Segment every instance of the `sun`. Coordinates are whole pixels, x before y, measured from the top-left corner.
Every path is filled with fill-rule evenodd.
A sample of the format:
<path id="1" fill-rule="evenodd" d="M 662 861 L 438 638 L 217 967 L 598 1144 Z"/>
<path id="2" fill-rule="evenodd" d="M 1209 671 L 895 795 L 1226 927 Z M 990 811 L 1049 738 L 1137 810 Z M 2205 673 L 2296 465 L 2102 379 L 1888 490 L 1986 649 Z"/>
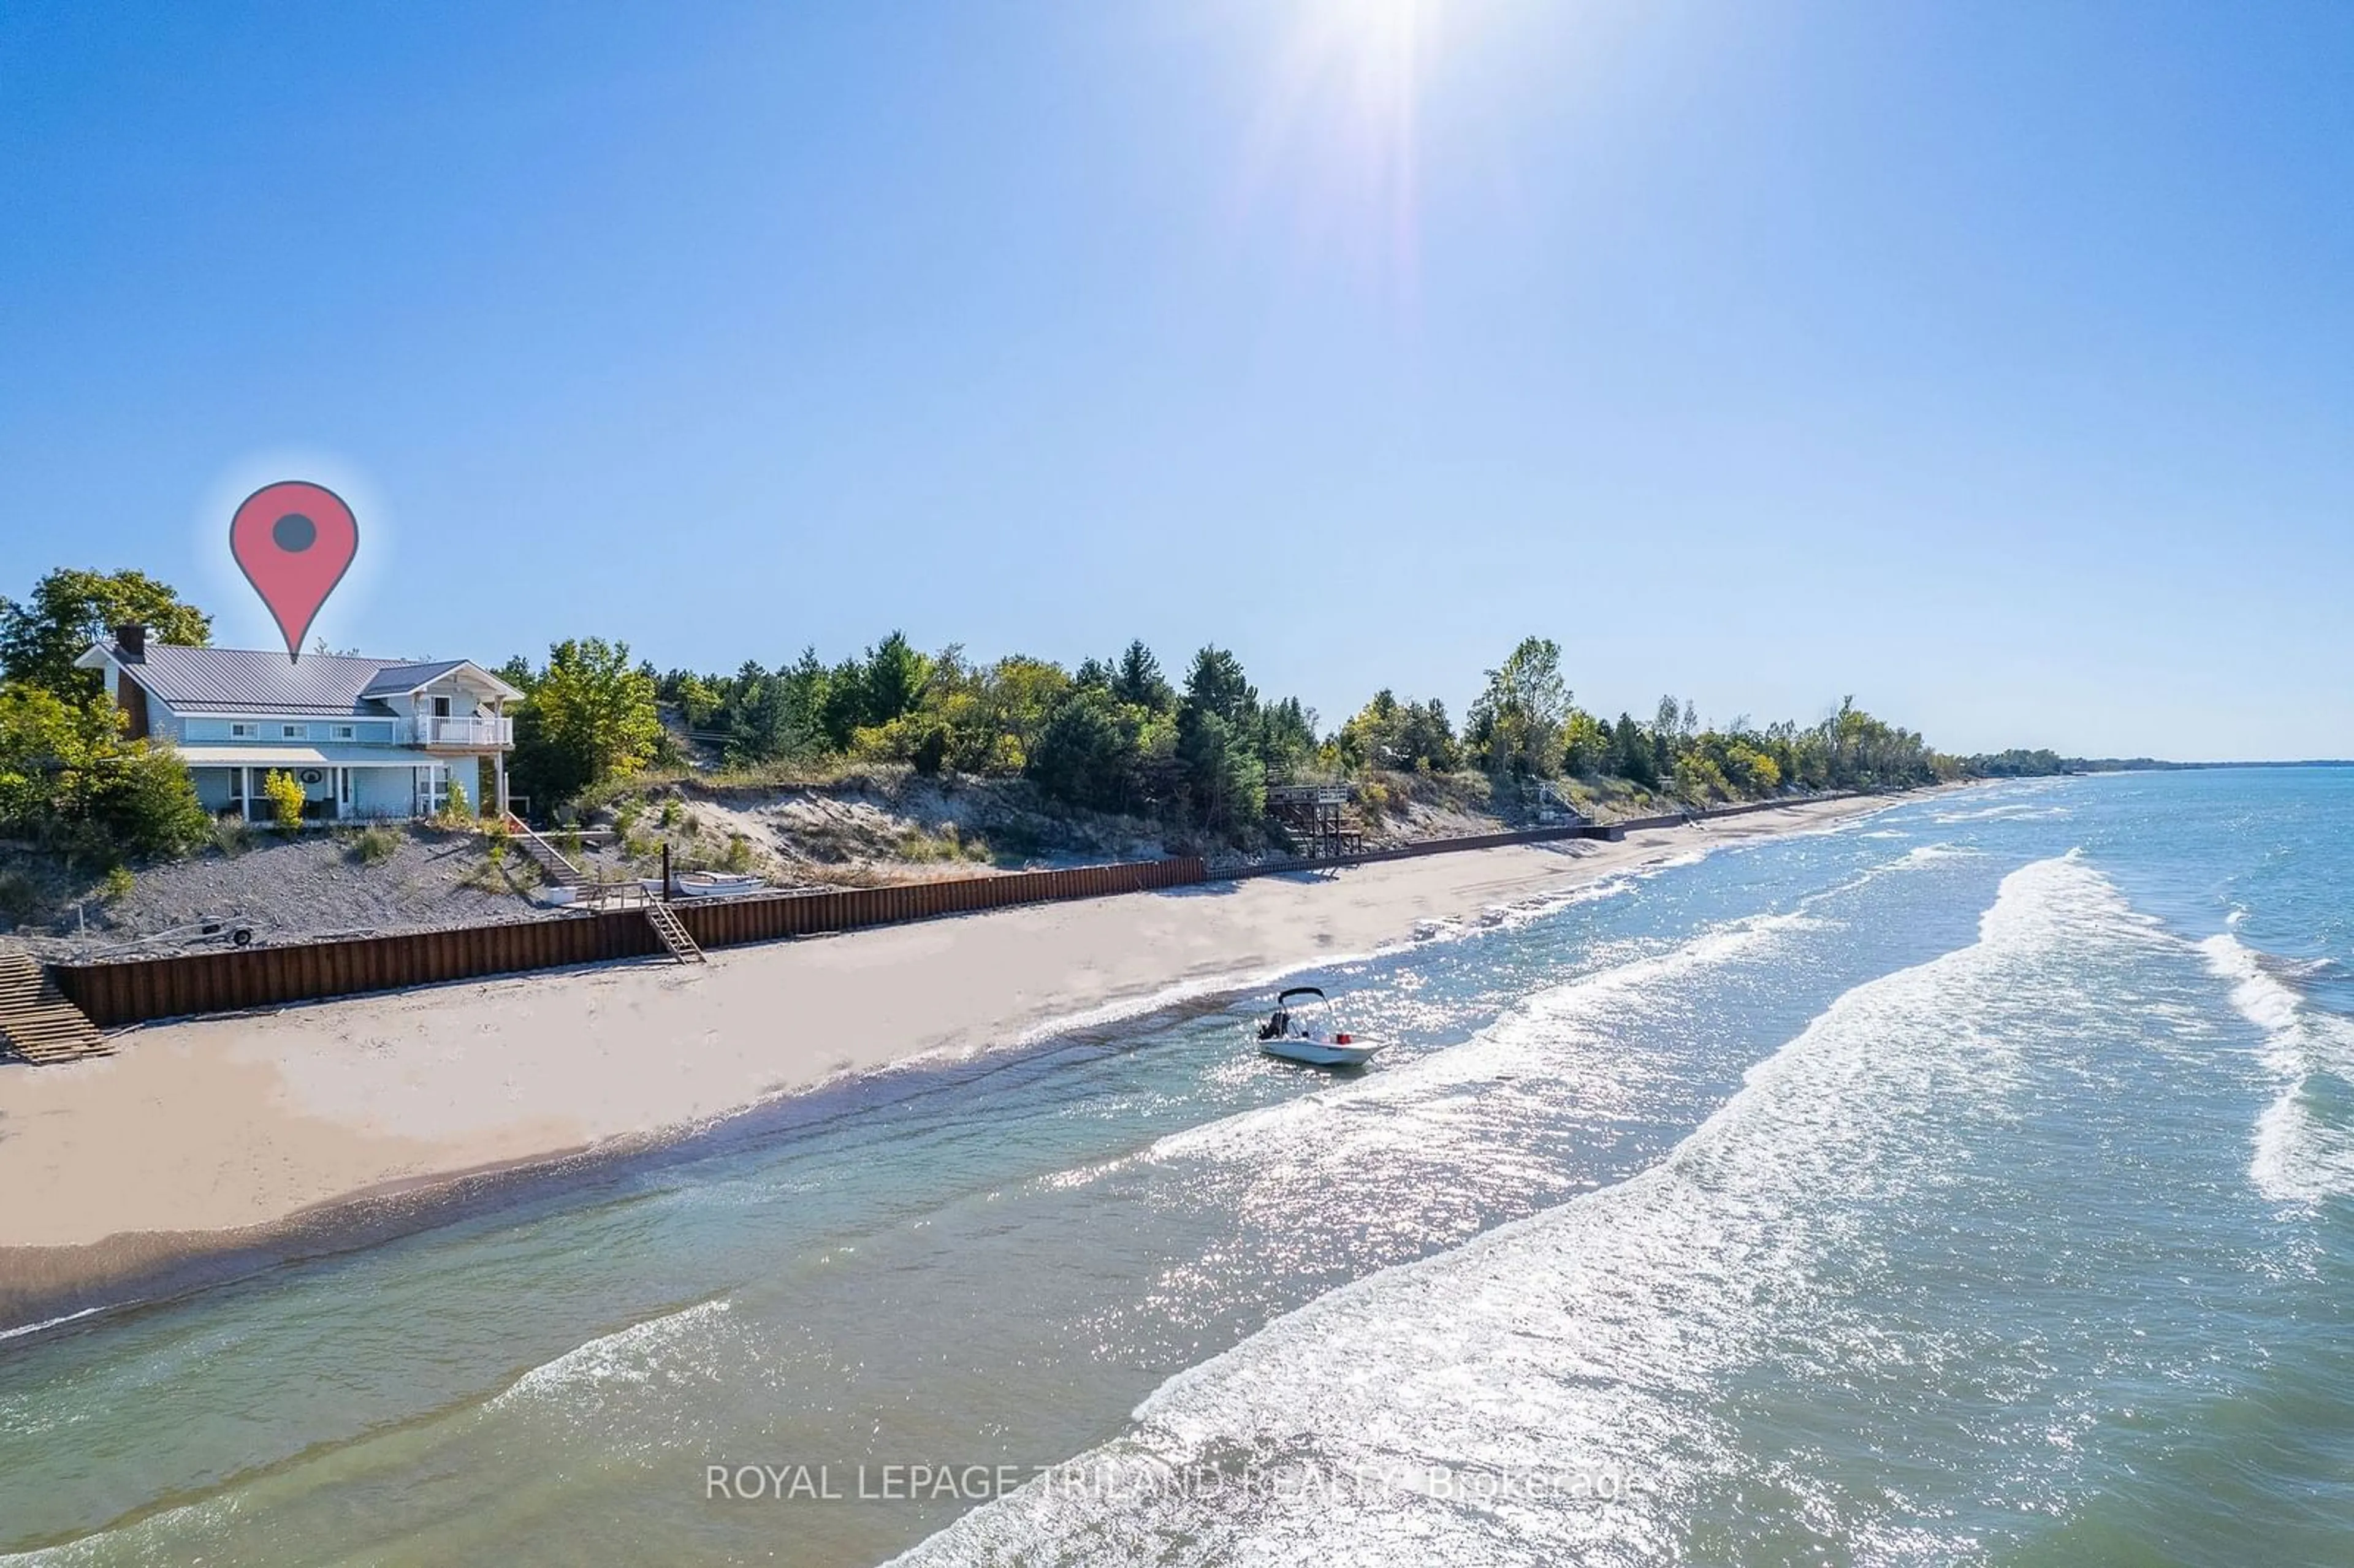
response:
<path id="1" fill-rule="evenodd" d="M 1296 56 L 1327 88 L 1342 93 L 1351 117 L 1362 131 L 1384 137 L 1411 134 L 1423 55 L 1435 22 L 1435 0 L 1310 0 L 1302 7 L 1301 34 Z"/>
<path id="2" fill-rule="evenodd" d="M 1400 282 L 1411 272 L 1416 203 L 1418 102 L 1436 37 L 1439 0 L 1299 0 L 1254 144 L 1255 185 L 1288 186 L 1302 225 L 1329 242 L 1352 235 L 1377 244 L 1383 270 Z"/>

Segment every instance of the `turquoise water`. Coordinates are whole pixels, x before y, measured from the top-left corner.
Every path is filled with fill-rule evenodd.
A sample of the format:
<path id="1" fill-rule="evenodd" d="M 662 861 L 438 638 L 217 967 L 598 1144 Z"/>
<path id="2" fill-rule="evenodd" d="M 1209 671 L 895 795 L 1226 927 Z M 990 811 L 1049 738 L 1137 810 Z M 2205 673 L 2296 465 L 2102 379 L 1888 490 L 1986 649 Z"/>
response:
<path id="1" fill-rule="evenodd" d="M 1468 925 L 1333 970 L 1364 1030 L 1398 1042 L 1369 1074 L 1328 1078 L 1255 1055 L 1243 997 L 844 1087 L 665 1161 L 358 1254 L 0 1344 L 0 1548 L 44 1563 L 2343 1563 L 2354 1560 L 2354 771 L 2288 769 L 2100 778 L 2000 787 L 1913 802 L 1832 832 L 1744 845 Z M 715 1498 L 709 1473 L 754 1466 L 850 1497 Z M 963 1467 L 954 1496 L 903 1498 L 911 1473 L 881 1466 Z"/>

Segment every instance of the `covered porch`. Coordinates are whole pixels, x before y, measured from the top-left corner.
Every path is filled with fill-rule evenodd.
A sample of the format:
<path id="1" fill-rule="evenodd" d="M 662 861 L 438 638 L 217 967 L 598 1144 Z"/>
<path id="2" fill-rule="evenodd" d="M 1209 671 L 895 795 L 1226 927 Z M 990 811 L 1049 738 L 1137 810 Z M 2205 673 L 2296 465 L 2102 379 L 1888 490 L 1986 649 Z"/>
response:
<path id="1" fill-rule="evenodd" d="M 469 810 L 488 815 L 506 809 L 504 753 L 435 755 L 409 749 L 313 747 L 186 747 L 182 752 L 201 804 L 210 812 L 263 821 L 271 812 L 262 784 L 271 771 L 287 773 L 303 786 L 305 821 L 357 821 L 425 818 L 440 814 L 451 805 L 452 781 L 462 788 Z M 482 768 L 486 755 L 493 767 Z"/>

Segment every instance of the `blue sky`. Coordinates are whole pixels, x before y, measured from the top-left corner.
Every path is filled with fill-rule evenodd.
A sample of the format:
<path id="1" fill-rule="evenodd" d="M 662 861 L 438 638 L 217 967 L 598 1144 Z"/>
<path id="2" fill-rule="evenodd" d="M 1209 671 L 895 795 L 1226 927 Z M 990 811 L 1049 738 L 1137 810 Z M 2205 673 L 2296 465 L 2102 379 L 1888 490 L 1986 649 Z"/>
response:
<path id="1" fill-rule="evenodd" d="M 225 555 L 228 513 L 259 482 L 303 476 L 345 489 L 364 527 L 362 561 L 319 622 L 338 647 L 496 659 L 574 633 L 618 636 L 665 668 L 853 652 L 883 633 L 1071 660 L 1143 636 L 1174 667 L 1205 640 L 1234 647 L 1265 693 L 1297 693 L 1336 723 L 1382 683 L 1460 706 L 1518 636 L 1555 636 L 1580 702 L 1608 714 L 1688 694 L 1707 716 L 1816 717 L 1845 693 L 1960 751 L 2015 744 L 2193 758 L 2354 754 L 2345 641 L 2354 535 L 2354 8 L 2340 5 L 1586 5 L 1520 0 L 1139 0 L 1134 4 L 69 6 L 14 2 L 0 21 L 0 593 L 61 564 L 147 568 L 219 613 L 222 641 L 268 647 L 271 630 Z"/>

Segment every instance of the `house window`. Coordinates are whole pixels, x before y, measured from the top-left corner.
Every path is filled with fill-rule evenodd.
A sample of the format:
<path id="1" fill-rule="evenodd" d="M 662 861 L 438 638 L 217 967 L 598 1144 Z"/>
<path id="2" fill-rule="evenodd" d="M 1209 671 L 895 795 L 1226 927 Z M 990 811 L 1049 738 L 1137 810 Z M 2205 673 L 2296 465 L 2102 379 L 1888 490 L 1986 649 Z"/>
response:
<path id="1" fill-rule="evenodd" d="M 234 739 L 249 739 L 258 737 L 259 725 L 247 722 L 231 722 L 229 728 L 230 736 Z"/>
<path id="2" fill-rule="evenodd" d="M 281 725 L 281 737 L 290 739 L 302 738 L 304 733 L 304 726 L 293 724 Z"/>
<path id="3" fill-rule="evenodd" d="M 334 738 L 340 740 L 353 740 L 355 736 L 355 726 L 349 725 L 334 726 Z"/>
<path id="4" fill-rule="evenodd" d="M 433 716 L 442 718 L 451 717 L 451 699 L 444 694 L 432 698 Z"/>

